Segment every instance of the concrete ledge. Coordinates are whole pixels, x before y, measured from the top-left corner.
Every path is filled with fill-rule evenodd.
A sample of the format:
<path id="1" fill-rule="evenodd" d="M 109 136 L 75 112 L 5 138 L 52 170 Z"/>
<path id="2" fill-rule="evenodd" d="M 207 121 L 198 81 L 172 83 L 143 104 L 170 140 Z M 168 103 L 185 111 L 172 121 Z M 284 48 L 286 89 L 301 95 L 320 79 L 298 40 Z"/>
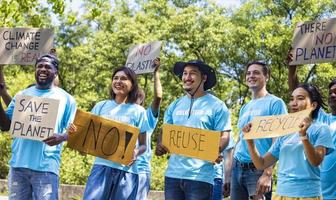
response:
<path id="1" fill-rule="evenodd" d="M 64 200 L 78 200 L 82 199 L 82 195 L 84 191 L 85 186 L 81 185 L 73 185 L 61 184 L 59 188 L 59 199 Z M 163 191 L 150 191 L 148 199 L 151 200 L 162 200 L 164 199 L 164 195 Z M 0 179 L 0 193 L 7 193 L 8 191 L 8 181 L 4 179 Z"/>

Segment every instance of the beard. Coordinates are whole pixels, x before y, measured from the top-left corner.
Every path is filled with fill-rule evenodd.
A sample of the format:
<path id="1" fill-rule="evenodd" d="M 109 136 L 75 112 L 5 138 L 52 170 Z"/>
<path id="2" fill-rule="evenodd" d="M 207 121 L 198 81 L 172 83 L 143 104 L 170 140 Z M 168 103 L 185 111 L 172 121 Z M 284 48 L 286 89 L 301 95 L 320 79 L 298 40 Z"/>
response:
<path id="1" fill-rule="evenodd" d="M 44 87 L 52 85 L 54 78 L 52 76 L 48 76 L 46 79 L 40 80 L 37 74 L 35 77 L 37 85 Z"/>

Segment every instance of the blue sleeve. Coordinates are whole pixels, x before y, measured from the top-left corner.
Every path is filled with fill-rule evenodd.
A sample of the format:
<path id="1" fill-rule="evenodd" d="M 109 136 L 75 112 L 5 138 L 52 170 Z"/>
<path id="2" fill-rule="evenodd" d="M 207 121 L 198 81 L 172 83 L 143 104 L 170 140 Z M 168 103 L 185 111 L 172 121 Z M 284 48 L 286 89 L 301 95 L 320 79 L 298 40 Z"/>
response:
<path id="1" fill-rule="evenodd" d="M 174 101 L 173 103 L 169 105 L 169 106 L 166 110 L 164 114 L 164 123 L 171 124 L 173 124 L 173 119 L 172 114 L 175 108 L 176 103 Z"/>
<path id="2" fill-rule="evenodd" d="M 223 103 L 221 103 L 220 106 L 221 107 L 217 110 L 214 121 L 214 130 L 217 131 L 230 131 L 232 129 L 231 124 L 230 113 L 225 104 Z"/>
<path id="3" fill-rule="evenodd" d="M 282 137 L 278 137 L 280 138 L 277 138 L 275 142 L 273 143 L 268 152 L 270 152 L 272 155 L 273 156 L 277 159 L 279 159 L 280 150 L 282 142 Z"/>
<path id="4" fill-rule="evenodd" d="M 326 155 L 332 152 L 334 149 L 333 141 L 332 136 L 331 136 L 329 127 L 323 124 L 315 131 L 310 135 L 308 135 L 310 142 L 312 143 L 314 147 L 321 146 L 325 147 L 327 151 Z"/>
<path id="5" fill-rule="evenodd" d="M 272 115 L 274 115 L 287 114 L 287 110 L 286 105 L 282 99 L 279 99 L 275 101 L 272 106 Z"/>
<path id="6" fill-rule="evenodd" d="M 140 131 L 140 134 L 145 133 L 148 131 L 147 119 L 146 115 L 146 111 L 144 110 L 142 110 L 139 115 L 139 117 L 137 127 L 139 127 Z"/>
<path id="7" fill-rule="evenodd" d="M 317 121 L 324 123 L 329 124 L 328 120 L 329 116 L 328 115 L 323 109 L 324 108 L 320 108 L 318 114 Z"/>
<path id="8" fill-rule="evenodd" d="M 69 127 L 70 123 L 72 123 L 75 117 L 75 115 L 77 108 L 75 100 L 70 96 L 67 102 L 66 109 L 65 107 L 66 111 L 64 114 L 62 118 L 63 124 L 62 130 L 67 129 L 65 128 Z"/>
<path id="9" fill-rule="evenodd" d="M 152 108 L 151 107 L 150 105 L 150 107 L 146 109 L 147 124 L 149 128 L 149 129 L 154 130 L 157 124 L 159 115 L 159 111 L 158 114 L 155 118 Z"/>

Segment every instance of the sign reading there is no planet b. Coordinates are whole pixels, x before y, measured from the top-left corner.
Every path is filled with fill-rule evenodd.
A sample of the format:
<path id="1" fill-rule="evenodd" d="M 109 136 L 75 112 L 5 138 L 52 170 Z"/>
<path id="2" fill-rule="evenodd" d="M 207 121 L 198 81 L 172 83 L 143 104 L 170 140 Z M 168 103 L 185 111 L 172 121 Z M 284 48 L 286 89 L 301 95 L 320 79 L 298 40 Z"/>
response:
<path id="1" fill-rule="evenodd" d="M 332 18 L 319 21 L 312 21 L 301 23 L 303 22 L 298 23 L 294 31 L 294 35 L 292 45 L 293 49 L 292 50 L 293 60 L 289 63 L 290 65 L 309 64 L 329 62 L 336 61 L 336 18 Z"/>
<path id="2" fill-rule="evenodd" d="M 41 55 L 50 51 L 53 47 L 53 29 L 25 28 L 0 28 L 0 64 L 7 64 L 30 65 L 34 65 L 37 58 Z"/>
<path id="3" fill-rule="evenodd" d="M 55 127 L 57 119 L 59 103 L 59 100 L 55 99 L 38 97 L 35 96 L 17 95 L 10 129 L 10 134 L 14 137 L 19 137 L 28 139 L 37 140 L 41 141 L 51 136 L 55 133 Z"/>
<path id="4" fill-rule="evenodd" d="M 145 44 L 141 44 L 133 46 L 129 49 L 129 52 L 128 57 L 126 63 L 126 67 L 130 68 L 137 74 L 151 73 L 154 72 L 155 66 L 154 68 L 153 61 L 154 59 L 160 56 L 161 42 L 162 41 L 155 41 Z"/>

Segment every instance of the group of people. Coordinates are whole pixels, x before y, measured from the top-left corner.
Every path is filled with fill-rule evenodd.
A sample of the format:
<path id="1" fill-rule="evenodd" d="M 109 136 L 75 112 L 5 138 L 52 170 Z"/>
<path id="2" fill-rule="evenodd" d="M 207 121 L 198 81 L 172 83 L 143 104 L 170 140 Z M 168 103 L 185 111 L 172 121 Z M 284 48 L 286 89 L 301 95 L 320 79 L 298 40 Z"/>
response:
<path id="1" fill-rule="evenodd" d="M 289 74 L 291 97 L 288 107 L 291 113 L 312 108 L 311 116 L 301 122 L 299 132 L 273 139 L 243 140 L 244 134 L 250 131 L 252 126 L 251 121 L 255 116 L 265 116 L 287 114 L 287 109 L 283 100 L 268 92 L 266 87 L 270 76 L 270 70 L 267 64 L 257 61 L 246 64 L 246 83 L 251 92 L 251 100 L 241 107 L 238 121 L 239 139 L 235 145 L 232 132 L 230 113 L 224 102 L 209 91 L 217 84 L 216 73 L 213 67 L 199 60 L 191 60 L 187 62 L 176 62 L 172 72 L 181 79 L 185 95 L 172 102 L 164 111 L 164 123 L 216 131 L 221 133 L 219 145 L 217 164 L 198 159 L 175 154 L 170 154 L 164 182 L 164 194 L 166 200 L 195 200 L 222 199 L 224 194 L 233 200 L 262 199 L 292 200 L 301 199 L 322 199 L 336 200 L 336 154 L 334 150 L 336 143 L 336 79 L 329 84 L 329 96 L 328 103 L 333 113 L 329 114 L 324 111 L 325 104 L 319 91 L 315 86 L 306 83 L 297 85 L 295 73 Z M 131 163 L 124 165 L 97 157 L 88 178 L 83 196 L 85 200 L 112 199 L 146 199 L 149 191 L 151 171 L 150 162 L 152 155 L 151 138 L 159 117 L 162 94 L 159 71 L 160 59 L 154 59 L 154 96 L 151 104 L 147 109 L 142 106 L 145 96 L 138 84 L 136 75 L 130 68 L 124 67 L 116 68 L 111 76 L 110 98 L 96 104 L 91 111 L 93 114 L 138 127 L 140 132 Z M 36 84 L 18 93 L 26 95 L 52 98 L 60 100 L 55 134 L 42 142 L 14 137 L 12 145 L 12 156 L 10 160 L 9 185 L 9 199 L 58 199 L 59 169 L 62 143 L 67 140 L 67 134 L 77 130 L 73 122 L 76 106 L 74 98 L 55 84 L 60 62 L 54 54 L 46 54 L 37 59 L 35 66 L 35 74 Z M 0 130 L 9 130 L 15 103 L 16 96 L 11 99 L 6 90 L 2 71 L 0 67 L 0 95 L 7 106 L 7 111 L 0 103 Z M 160 133 L 154 154 L 161 156 L 170 151 L 162 143 L 162 136 Z M 272 177 L 274 165 L 279 159 L 276 194 L 272 196 Z M 296 70 L 295 66 L 290 67 L 290 71 Z"/>

